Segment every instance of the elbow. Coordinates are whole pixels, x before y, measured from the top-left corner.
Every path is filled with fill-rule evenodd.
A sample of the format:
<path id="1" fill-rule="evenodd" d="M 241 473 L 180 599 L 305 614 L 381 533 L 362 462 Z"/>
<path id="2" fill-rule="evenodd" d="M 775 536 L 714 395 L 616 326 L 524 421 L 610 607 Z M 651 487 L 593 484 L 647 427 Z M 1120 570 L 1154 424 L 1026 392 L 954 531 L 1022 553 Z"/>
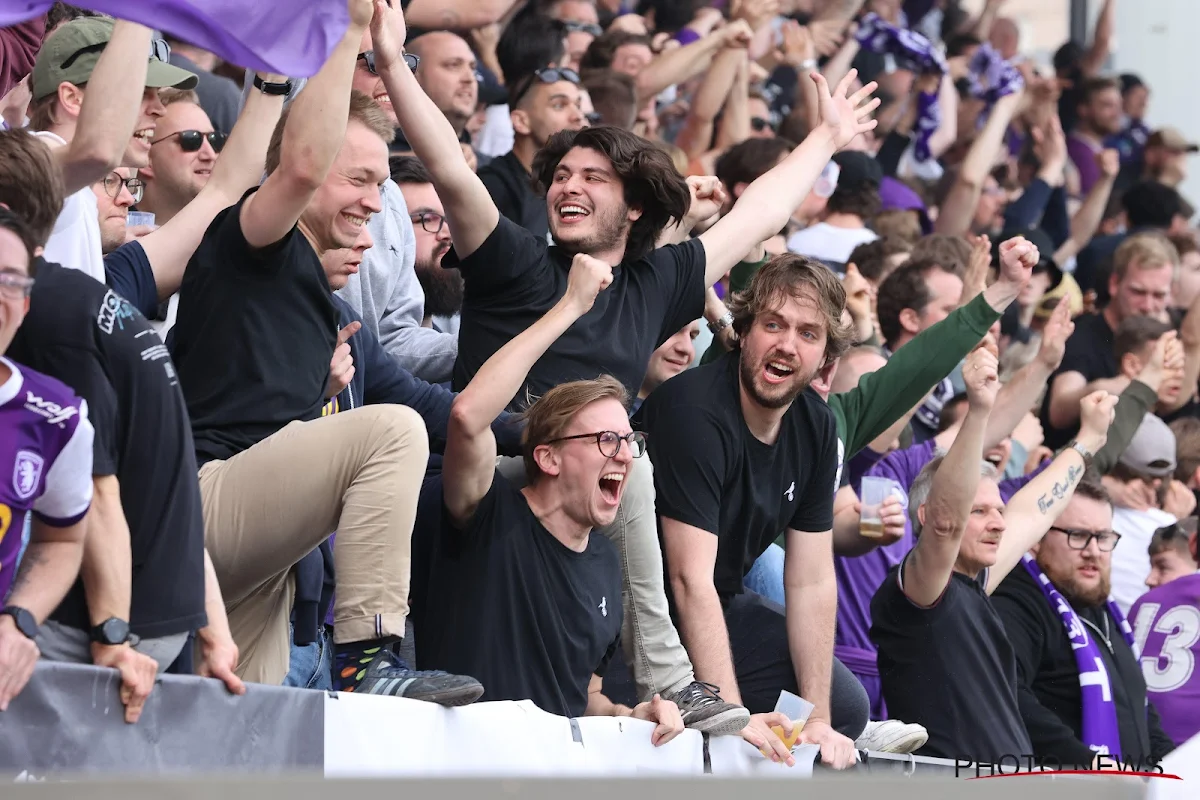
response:
<path id="1" fill-rule="evenodd" d="M 711 573 L 704 574 L 696 570 L 676 569 L 670 569 L 669 574 L 671 586 L 677 604 L 683 607 L 690 603 L 694 603 L 706 593 L 715 595 L 715 589 Z"/>
<path id="2" fill-rule="evenodd" d="M 475 409 L 470 397 L 460 394 L 453 400 L 450 411 L 448 423 L 448 433 L 469 436 L 477 435 L 492 424 L 490 419 L 480 422 L 483 416 Z"/>
<path id="3" fill-rule="evenodd" d="M 124 143 L 105 142 L 97 139 L 87 138 L 72 143 L 70 161 L 78 172 L 92 176 L 97 180 L 121 166 L 125 151 Z"/>

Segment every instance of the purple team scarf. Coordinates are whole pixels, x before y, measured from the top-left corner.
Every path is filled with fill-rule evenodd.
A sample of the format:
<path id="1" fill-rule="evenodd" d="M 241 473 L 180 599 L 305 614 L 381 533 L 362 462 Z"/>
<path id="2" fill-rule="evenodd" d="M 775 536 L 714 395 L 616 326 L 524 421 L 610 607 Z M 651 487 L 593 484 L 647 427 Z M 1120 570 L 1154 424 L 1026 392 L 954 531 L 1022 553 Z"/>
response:
<path id="1" fill-rule="evenodd" d="M 986 119 L 987 114 L 999 99 L 1020 90 L 1024 87 L 1024 78 L 1016 67 L 1004 59 L 987 42 L 978 47 L 969 64 L 969 83 L 972 96 L 985 102 L 987 109 L 979 118 L 980 128 Z"/>
<path id="2" fill-rule="evenodd" d="M 1051 607 L 1057 611 L 1067 632 L 1078 666 L 1082 705 L 1083 743 L 1095 752 L 1103 754 L 1119 754 L 1121 747 L 1116 708 L 1112 698 L 1109 677 L 1098 646 L 1071 606 L 1040 568 L 1033 557 L 1027 553 L 1022 558 L 1023 565 L 1041 589 Z M 1108 612 L 1116 622 L 1126 642 L 1132 648 L 1134 643 L 1132 631 L 1124 615 L 1114 601 L 1109 599 L 1107 603 Z"/>
<path id="3" fill-rule="evenodd" d="M 299 2 L 284 0 L 151 0 L 72 0 L 72 4 L 165 31 L 236 64 L 263 72 L 279 73 L 297 78 L 311 77 L 319 71 L 347 30 L 349 18 L 346 0 L 306 0 Z M 46 13 L 53 4 L 53 0 L 9 0 L 0 4 L 0 27 L 10 26 Z"/>

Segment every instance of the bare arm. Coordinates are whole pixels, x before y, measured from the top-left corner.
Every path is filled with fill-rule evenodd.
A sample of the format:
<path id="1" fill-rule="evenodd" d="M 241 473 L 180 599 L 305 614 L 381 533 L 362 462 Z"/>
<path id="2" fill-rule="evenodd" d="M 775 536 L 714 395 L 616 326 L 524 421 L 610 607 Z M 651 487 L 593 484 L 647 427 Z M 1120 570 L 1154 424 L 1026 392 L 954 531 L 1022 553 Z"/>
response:
<path id="1" fill-rule="evenodd" d="M 717 130 L 716 149 L 721 152 L 749 138 L 751 132 L 749 112 L 750 61 L 741 61 L 735 73 L 732 86 L 728 94 L 721 123 Z"/>
<path id="2" fill-rule="evenodd" d="M 668 564 L 668 573 L 678 612 L 680 638 L 692 662 L 697 680 L 720 686 L 722 698 L 731 703 L 742 704 L 736 679 L 729 637 L 719 596 L 714 584 L 714 572 L 718 541 L 718 535 L 660 515 L 664 554 Z"/>
<path id="3" fill-rule="evenodd" d="M 67 145 L 55 149 L 55 157 L 64 179 L 64 195 L 68 195 L 91 185 L 121 164 L 137 122 L 144 93 L 152 33 L 147 27 L 124 20 L 116 20 L 111 37 L 89 79 L 80 109 L 74 137 Z"/>
<path id="4" fill-rule="evenodd" d="M 737 21 L 688 45 L 667 50 L 658 56 L 640 72 L 636 79 L 639 102 L 644 102 L 657 95 L 670 86 L 685 82 L 705 71 L 718 51 L 728 43 L 743 41 L 743 46 L 748 45 L 752 35 L 750 28 L 744 21 Z"/>
<path id="5" fill-rule="evenodd" d="M 346 135 L 352 79 L 361 38 L 366 26 L 363 8 L 369 8 L 369 0 L 350 0 L 352 22 L 327 62 L 296 97 L 283 132 L 279 166 L 266 178 L 260 189 L 243 203 L 240 219 L 243 236 L 252 247 L 265 247 L 279 241 L 291 231 L 328 174 Z"/>
<path id="6" fill-rule="evenodd" d="M 82 560 L 87 528 L 87 518 L 69 527 L 53 527 L 41 521 L 35 514 L 32 519 L 30 540 L 18 568 L 7 604 L 25 608 L 40 622 L 44 621 L 57 607 L 78 576 Z"/>
<path id="7" fill-rule="evenodd" d="M 985 4 L 978 18 L 974 23 L 971 29 L 971 33 L 980 40 L 985 42 L 988 40 L 991 28 L 998 16 L 1002 1 L 1004 0 L 986 0 Z"/>
<path id="8" fill-rule="evenodd" d="M 1111 46 L 1115 25 L 1115 0 L 1104 0 L 1104 4 L 1099 15 L 1091 44 L 1080 65 L 1082 73 L 1086 76 L 1096 75 L 1102 68 L 1111 51 Z"/>
<path id="9" fill-rule="evenodd" d="M 629 707 L 611 701 L 603 692 L 603 679 L 598 675 L 593 674 L 589 682 L 587 706 L 583 715 L 588 716 L 628 717 L 633 716 L 633 709 Z"/>
<path id="10" fill-rule="evenodd" d="M 817 533 L 788 529 L 784 571 L 786 621 L 790 651 L 801 695 L 815 705 L 810 718 L 831 721 L 830 692 L 837 599 L 837 584 L 833 561 L 833 531 Z"/>
<path id="11" fill-rule="evenodd" d="M 1118 395 L 1128 387 L 1130 378 L 1122 376 L 1088 382 L 1080 372 L 1063 372 L 1055 377 L 1050 387 L 1049 419 L 1052 426 L 1064 429 L 1075 425 L 1079 420 L 1079 404 L 1085 396 L 1097 391 L 1104 391 Z"/>
<path id="12" fill-rule="evenodd" d="M 1080 252 L 1098 231 L 1119 171 L 1119 154 L 1113 150 L 1105 150 L 1099 156 L 1101 164 L 1101 174 L 1070 221 L 1070 237 L 1054 252 L 1054 258 L 1057 263 L 1065 263 Z"/>
<path id="13" fill-rule="evenodd" d="M 468 30 L 478 28 L 501 21 L 520 0 L 412 0 L 405 13 L 407 18 L 414 27 L 430 30 Z"/>
<path id="14" fill-rule="evenodd" d="M 165 300 L 178 291 L 188 262 L 215 216 L 222 210 L 237 203 L 243 194 L 258 182 L 263 172 L 268 144 L 282 111 L 284 98 L 252 91 L 207 183 L 197 197 L 161 227 L 138 240 L 144 250 L 153 271 L 160 301 Z M 282 82 L 283 76 L 267 76 L 264 80 Z"/>
<path id="15" fill-rule="evenodd" d="M 938 93 L 938 104 L 940 108 L 941 122 L 936 131 L 930 136 L 929 143 L 932 158 L 936 159 L 942 155 L 954 144 L 958 136 L 958 109 L 959 97 L 952 78 L 949 73 L 941 77 Z"/>
<path id="16" fill-rule="evenodd" d="M 84 543 L 81 571 L 91 623 L 95 625 L 113 617 L 129 621 L 132 585 L 132 555 L 129 528 L 122 508 L 119 483 L 115 475 L 93 477 L 93 499 L 88 518 L 88 534 Z"/>
<path id="17" fill-rule="evenodd" d="M 986 178 L 992 167 L 1003 142 L 1003 138 L 1023 96 L 1020 91 L 1000 99 L 995 105 L 983 129 L 973 143 L 961 167 L 957 178 L 949 193 L 936 222 L 936 232 L 957 235 L 967 231 L 976 208 Z"/>
<path id="18" fill-rule="evenodd" d="M 676 140 L 677 144 L 693 159 L 709 149 L 713 139 L 714 121 L 729 97 L 739 70 L 747 58 L 746 51 L 737 49 L 725 49 L 718 54 L 700 87 L 694 95 L 687 119 Z"/>

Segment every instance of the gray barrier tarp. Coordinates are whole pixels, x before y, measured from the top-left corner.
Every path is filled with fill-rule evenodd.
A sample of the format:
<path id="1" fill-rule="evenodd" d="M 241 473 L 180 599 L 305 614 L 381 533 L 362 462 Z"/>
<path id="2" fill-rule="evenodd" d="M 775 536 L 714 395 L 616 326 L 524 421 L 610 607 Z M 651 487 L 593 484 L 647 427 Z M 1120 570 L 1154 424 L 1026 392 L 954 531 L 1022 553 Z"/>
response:
<path id="1" fill-rule="evenodd" d="M 10 781 L 25 773 L 25 779 L 70 778 L 81 773 L 155 774 L 183 772 L 270 772 L 302 770 L 324 771 L 324 693 L 251 684 L 243 697 L 232 697 L 218 681 L 186 676 L 161 675 L 137 724 L 125 724 L 117 671 L 88 666 L 41 662 L 28 686 L 0 715 L 0 781 Z"/>

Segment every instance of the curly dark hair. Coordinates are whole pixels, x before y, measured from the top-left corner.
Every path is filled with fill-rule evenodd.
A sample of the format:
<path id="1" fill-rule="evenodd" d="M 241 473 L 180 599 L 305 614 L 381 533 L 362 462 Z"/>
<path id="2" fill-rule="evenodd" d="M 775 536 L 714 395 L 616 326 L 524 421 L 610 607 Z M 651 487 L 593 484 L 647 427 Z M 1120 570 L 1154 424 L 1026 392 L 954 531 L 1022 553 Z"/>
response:
<path id="1" fill-rule="evenodd" d="M 645 139 L 618 127 L 606 125 L 576 131 L 564 130 L 553 135 L 535 157 L 532 172 L 536 191 L 544 196 L 551 183 L 560 161 L 571 149 L 578 147 L 592 149 L 607 157 L 623 185 L 625 202 L 630 208 L 639 209 L 643 213 L 631 226 L 626 247 L 626 259 L 636 260 L 651 252 L 659 235 L 672 222 L 682 220 L 690 206 L 690 192 L 686 182 L 664 150 Z"/>
<path id="2" fill-rule="evenodd" d="M 894 346 L 903 334 L 900 317 L 904 309 L 911 309 L 919 314 L 929 305 L 933 298 L 926 282 L 928 276 L 937 271 L 960 274 L 932 258 L 915 258 L 899 267 L 886 278 L 878 288 L 877 313 L 881 333 L 888 347 Z"/>

